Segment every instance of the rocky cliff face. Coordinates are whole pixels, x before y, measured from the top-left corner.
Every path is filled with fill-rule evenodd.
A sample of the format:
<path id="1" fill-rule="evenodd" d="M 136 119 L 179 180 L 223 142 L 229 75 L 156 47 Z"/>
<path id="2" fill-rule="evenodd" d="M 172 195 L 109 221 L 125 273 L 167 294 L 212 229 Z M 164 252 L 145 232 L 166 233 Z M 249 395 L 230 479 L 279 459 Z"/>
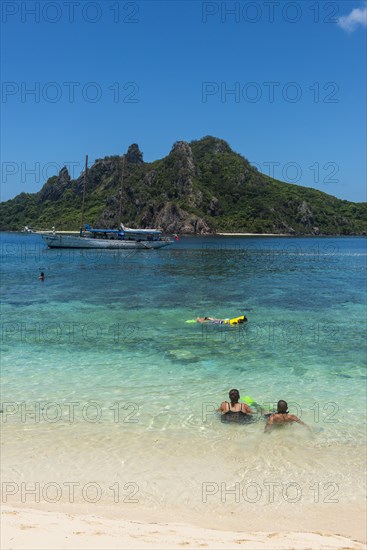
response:
<path id="1" fill-rule="evenodd" d="M 175 175 L 172 181 L 172 185 L 177 189 L 179 196 L 186 195 L 190 195 L 192 192 L 192 181 L 195 174 L 195 166 L 191 149 L 188 143 L 180 141 L 175 143 L 169 155 L 169 159 L 174 163 Z"/>
<path id="2" fill-rule="evenodd" d="M 122 163 L 122 157 L 109 157 L 97 160 L 90 170 L 88 175 L 87 192 L 103 188 L 106 194 L 104 207 L 97 219 L 92 222 L 103 228 L 117 226 L 120 221 L 132 227 L 156 227 L 169 232 L 197 234 L 213 232 L 213 227 L 201 217 L 174 202 L 178 200 L 190 207 L 200 208 L 203 199 L 202 192 L 194 187 L 194 180 L 196 173 L 194 158 L 189 143 L 182 141 L 175 143 L 170 153 L 163 162 L 168 177 L 162 178 L 160 167 L 152 168 L 144 163 L 142 154 L 137 144 L 132 144 L 125 155 L 125 164 Z M 77 181 L 76 188 L 80 194 L 84 184 L 84 174 Z M 215 200 L 211 205 L 212 210 L 218 208 Z M 152 201 L 151 195 L 155 196 L 156 200 Z"/>
<path id="3" fill-rule="evenodd" d="M 170 233 L 201 234 L 211 233 L 213 230 L 203 219 L 180 208 L 173 203 L 168 203 L 166 204 L 162 204 L 157 207 L 151 205 L 147 207 L 142 218 L 142 223 L 143 227 L 156 227 L 161 228 Z"/>
<path id="4" fill-rule="evenodd" d="M 164 188 L 162 188 L 158 170 L 152 169 L 142 172 L 140 181 L 135 181 L 130 176 L 132 171 L 126 167 L 122 193 L 122 221 L 128 225 L 138 225 L 143 228 L 150 227 L 156 227 L 169 232 L 195 234 L 213 233 L 213 227 L 201 217 L 190 212 L 171 201 L 177 199 L 186 202 L 189 207 L 200 207 L 202 202 L 202 194 L 199 189 L 195 189 L 193 183 L 196 173 L 194 158 L 190 145 L 186 142 L 180 141 L 175 143 L 166 161 L 170 176 L 169 180 L 165 182 Z M 119 221 L 116 214 L 119 210 L 121 189 L 117 194 L 111 197 L 96 224 L 102 227 L 117 225 Z M 126 161 L 143 167 L 144 163 L 138 145 L 132 144 L 126 154 Z M 138 222 L 134 224 L 130 219 L 130 211 L 126 205 L 133 205 L 135 210 L 138 214 Z M 147 191 L 159 191 L 161 200 L 153 203 L 147 195 Z M 215 210 L 217 206 L 215 200 L 210 207 Z"/>
<path id="5" fill-rule="evenodd" d="M 298 209 L 298 213 L 300 217 L 300 223 L 307 227 L 311 227 L 313 226 L 314 218 L 312 211 L 308 204 L 304 201 L 301 204 Z"/>
<path id="6" fill-rule="evenodd" d="M 71 179 L 68 171 L 66 167 L 63 167 L 59 173 L 57 177 L 52 177 L 46 182 L 41 190 L 38 195 L 38 201 L 43 202 L 47 200 L 56 201 L 61 198 L 66 189 L 71 186 Z"/>

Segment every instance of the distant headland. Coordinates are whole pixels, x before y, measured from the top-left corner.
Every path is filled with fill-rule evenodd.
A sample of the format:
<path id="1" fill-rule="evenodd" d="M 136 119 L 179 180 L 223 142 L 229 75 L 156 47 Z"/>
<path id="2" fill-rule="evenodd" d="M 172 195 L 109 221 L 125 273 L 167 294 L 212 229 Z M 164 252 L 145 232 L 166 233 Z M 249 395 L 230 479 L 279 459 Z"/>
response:
<path id="1" fill-rule="evenodd" d="M 169 233 L 194 234 L 237 234 L 308 235 L 367 235 L 367 203 L 356 203 L 342 200 L 315 189 L 287 183 L 276 180 L 260 172 L 245 158 L 232 150 L 226 141 L 210 136 L 190 142 L 176 141 L 167 157 L 146 164 L 137 144 L 132 144 L 124 155 L 109 156 L 95 161 L 88 171 L 88 179 L 85 197 L 85 221 L 92 225 L 104 228 L 117 226 L 120 216 L 126 225 L 133 227 L 158 227 Z M 45 229 L 55 226 L 57 230 L 79 230 L 80 216 L 84 183 L 84 175 L 72 180 L 65 166 L 58 174 L 48 179 L 39 192 L 31 194 L 22 193 L 14 198 L 0 204 L 0 230 L 20 230 L 25 226 Z"/>

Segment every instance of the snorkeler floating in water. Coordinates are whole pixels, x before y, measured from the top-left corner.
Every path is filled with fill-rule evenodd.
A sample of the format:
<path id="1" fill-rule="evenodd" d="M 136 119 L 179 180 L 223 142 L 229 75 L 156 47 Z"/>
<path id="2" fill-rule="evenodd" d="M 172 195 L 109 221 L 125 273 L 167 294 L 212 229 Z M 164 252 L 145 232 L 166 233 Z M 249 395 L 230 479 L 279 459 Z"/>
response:
<path id="1" fill-rule="evenodd" d="M 278 426 L 284 425 L 290 423 L 296 422 L 306 427 L 310 430 L 309 426 L 303 422 L 295 415 L 288 413 L 288 407 L 287 402 L 283 400 L 279 400 L 277 404 L 277 413 L 271 414 L 268 418 L 265 428 L 265 432 L 269 432 L 275 425 Z"/>
<path id="2" fill-rule="evenodd" d="M 252 416 L 254 413 L 250 407 L 245 403 L 239 403 L 240 395 L 239 391 L 237 389 L 233 389 L 229 391 L 229 395 L 230 403 L 226 401 L 222 402 L 218 410 L 221 414 L 221 422 L 234 422 L 239 423 L 248 422 L 252 420 Z"/>
<path id="3" fill-rule="evenodd" d="M 225 324 L 234 325 L 241 324 L 247 322 L 247 317 L 244 315 L 241 316 L 236 318 L 230 319 L 219 319 L 211 317 L 198 317 L 195 321 L 199 323 L 220 324 Z"/>

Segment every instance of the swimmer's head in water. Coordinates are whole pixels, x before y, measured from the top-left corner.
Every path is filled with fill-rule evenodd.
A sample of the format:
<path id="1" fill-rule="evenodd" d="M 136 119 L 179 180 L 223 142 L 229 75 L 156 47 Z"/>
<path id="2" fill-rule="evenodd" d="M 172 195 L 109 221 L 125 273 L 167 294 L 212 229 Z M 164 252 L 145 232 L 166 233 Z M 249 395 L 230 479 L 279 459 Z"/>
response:
<path id="1" fill-rule="evenodd" d="M 236 389 L 231 389 L 229 392 L 229 397 L 231 401 L 231 403 L 237 403 L 240 397 L 240 394 L 238 390 Z"/>
<path id="2" fill-rule="evenodd" d="M 281 414 L 285 414 L 288 413 L 288 407 L 287 402 L 283 400 L 279 400 L 277 404 L 277 412 Z"/>
<path id="3" fill-rule="evenodd" d="M 244 315 L 238 319 L 238 323 L 241 324 L 247 321 L 247 319 L 245 315 Z"/>

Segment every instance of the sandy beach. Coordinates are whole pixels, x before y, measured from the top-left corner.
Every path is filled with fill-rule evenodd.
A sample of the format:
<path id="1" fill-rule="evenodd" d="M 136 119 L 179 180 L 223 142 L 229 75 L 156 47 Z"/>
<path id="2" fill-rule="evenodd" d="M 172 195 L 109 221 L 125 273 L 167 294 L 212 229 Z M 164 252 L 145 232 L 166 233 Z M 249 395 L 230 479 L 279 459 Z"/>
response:
<path id="1" fill-rule="evenodd" d="M 289 234 L 279 234 L 259 233 L 246 233 L 236 232 L 232 233 L 228 232 L 220 232 L 216 235 L 223 236 L 233 236 L 231 237 L 240 236 L 247 236 L 254 237 L 258 236 L 259 237 L 290 237 L 293 235 Z"/>
<path id="2" fill-rule="evenodd" d="M 5 550 L 28 549 L 26 550 L 101 549 L 175 549 L 184 548 L 234 549 L 239 547 L 248 549 L 301 550 L 309 549 L 322 550 L 362 550 L 366 546 L 361 542 L 326 532 L 255 532 L 227 531 L 201 528 L 177 523 L 156 523 L 109 519 L 95 515 L 77 516 L 64 513 L 49 512 L 3 507 L 2 512 L 2 524 L 1 547 Z"/>

